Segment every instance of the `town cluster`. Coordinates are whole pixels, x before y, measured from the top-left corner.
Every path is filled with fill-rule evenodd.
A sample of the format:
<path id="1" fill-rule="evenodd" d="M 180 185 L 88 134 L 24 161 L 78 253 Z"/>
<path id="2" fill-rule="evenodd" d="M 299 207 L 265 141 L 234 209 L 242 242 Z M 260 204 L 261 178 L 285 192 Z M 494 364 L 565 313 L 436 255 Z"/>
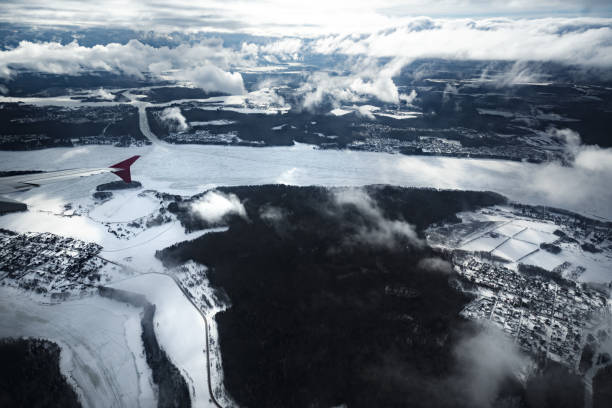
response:
<path id="1" fill-rule="evenodd" d="M 536 356 L 546 357 L 564 364 L 571 368 L 577 369 L 585 339 L 585 331 L 592 328 L 609 313 L 607 300 L 602 293 L 568 280 L 551 278 L 538 273 L 524 273 L 506 268 L 502 265 L 493 264 L 482 259 L 473 254 L 455 253 L 453 262 L 458 273 L 469 282 L 477 286 L 480 296 L 465 307 L 461 314 L 467 318 L 489 320 L 513 338 L 522 349 Z"/>
<path id="2" fill-rule="evenodd" d="M 100 279 L 99 270 L 106 262 L 97 257 L 101 249 L 99 245 L 49 233 L 32 233 L 18 234 L 6 231 L 0 231 L 0 285 L 5 285 L 23 288 L 54 299 L 63 299 L 95 287 Z"/>

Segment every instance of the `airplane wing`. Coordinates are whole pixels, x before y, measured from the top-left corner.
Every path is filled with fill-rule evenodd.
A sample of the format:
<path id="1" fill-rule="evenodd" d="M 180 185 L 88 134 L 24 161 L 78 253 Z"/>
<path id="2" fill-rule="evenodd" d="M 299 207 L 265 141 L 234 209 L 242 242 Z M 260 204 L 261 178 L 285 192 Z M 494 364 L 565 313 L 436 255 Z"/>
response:
<path id="1" fill-rule="evenodd" d="M 59 181 L 75 178 L 107 173 L 114 173 L 127 183 L 131 182 L 131 174 L 130 167 L 140 156 L 137 155 L 123 161 L 105 168 L 89 168 L 71 169 L 5 177 L 0 177 L 0 194 L 6 194 L 16 192 L 25 191 L 35 187 Z M 11 208 L 19 207 L 20 203 L 4 197 L 0 197 L 0 214 L 3 214 L 2 207 Z"/>

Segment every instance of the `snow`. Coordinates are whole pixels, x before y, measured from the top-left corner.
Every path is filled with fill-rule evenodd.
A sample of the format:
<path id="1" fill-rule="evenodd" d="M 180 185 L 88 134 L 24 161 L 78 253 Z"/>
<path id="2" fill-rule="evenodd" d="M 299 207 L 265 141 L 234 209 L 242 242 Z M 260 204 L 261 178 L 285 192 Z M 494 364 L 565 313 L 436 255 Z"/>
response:
<path id="1" fill-rule="evenodd" d="M 533 243 L 549 243 L 555 241 L 558 237 L 553 234 L 549 232 L 537 230 L 530 228 L 526 228 L 521 232 L 516 235 L 515 234 L 515 238 L 525 241 Z"/>
<path id="2" fill-rule="evenodd" d="M 536 245 L 515 239 L 510 239 L 507 241 L 492 252 L 492 254 L 512 261 L 517 261 L 530 253 L 536 251 L 539 247 Z"/>
<path id="3" fill-rule="evenodd" d="M 0 337 L 29 337 L 44 338 L 56 343 L 61 347 L 60 369 L 74 387 L 84 407 L 100 407 L 121 406 L 148 407 L 156 405 L 156 393 L 152 379 L 152 374 L 147 364 L 141 339 L 140 309 L 97 296 L 88 297 L 52 305 L 39 303 L 22 291 L 7 287 L 0 287 Z"/>
<path id="4" fill-rule="evenodd" d="M 473 240 L 463 244 L 459 249 L 470 251 L 484 251 L 489 252 L 508 239 L 508 237 L 501 235 L 494 237 L 488 234 L 477 238 Z"/>
<path id="5" fill-rule="evenodd" d="M 221 119 L 222 120 L 201 121 L 197 121 L 189 122 L 190 127 L 191 126 L 219 126 L 230 125 L 236 123 L 236 121 L 235 120 L 231 120 Z"/>
<path id="6" fill-rule="evenodd" d="M 89 216 L 93 219 L 100 222 L 129 222 L 133 220 L 150 214 L 159 208 L 159 200 L 155 199 L 149 195 L 143 195 L 141 190 L 120 190 L 118 191 L 113 191 L 113 198 L 100 205 L 96 206 L 93 210 L 89 212 Z"/>
<path id="7" fill-rule="evenodd" d="M 514 113 L 506 111 L 497 110 L 489 109 L 477 108 L 478 113 L 481 115 L 499 116 L 501 117 L 508 118 L 512 118 L 515 116 Z"/>
<path id="8" fill-rule="evenodd" d="M 515 223 L 508 223 L 501 226 L 495 230 L 495 232 L 511 237 L 517 234 L 525 229 L 526 228 L 521 225 L 519 225 Z"/>
<path id="9" fill-rule="evenodd" d="M 413 119 L 423 115 L 422 114 L 421 112 L 407 111 L 406 112 L 402 111 L 398 111 L 394 112 L 378 112 L 374 113 L 374 115 L 379 116 L 388 117 L 399 120 L 408 119 Z"/>
<path id="10" fill-rule="evenodd" d="M 352 110 L 348 110 L 339 108 L 336 108 L 332 110 L 329 113 L 335 116 L 342 116 L 348 114 L 352 112 Z"/>
<path id="11" fill-rule="evenodd" d="M 199 312 L 189 301 L 171 277 L 161 274 L 145 274 L 109 285 L 116 288 L 142 294 L 152 303 L 156 305 L 156 311 L 154 321 L 155 333 L 161 346 L 167 353 L 171 361 L 180 370 L 188 384 L 191 395 L 193 407 L 214 407 L 208 389 L 206 350 L 207 342 L 204 318 Z"/>
<path id="12" fill-rule="evenodd" d="M 582 180 L 588 175 L 575 168 L 564 168 L 556 164 L 540 165 L 529 163 L 493 160 L 419 156 L 401 156 L 381 153 L 317 149 L 307 145 L 259 148 L 238 146 L 179 145 L 158 144 L 153 146 L 122 148 L 107 146 L 88 146 L 81 148 L 78 155 L 64 156 L 71 149 L 61 148 L 19 152 L 0 152 L 0 170 L 25 170 L 35 168 L 45 170 L 96 166 L 103 167 L 136 154 L 143 156 L 131 167 L 134 179 L 143 182 L 143 188 L 183 195 L 196 194 L 214 185 L 255 185 L 275 182 L 289 170 L 296 168 L 294 185 L 358 185 L 386 183 L 395 185 L 470 190 L 490 190 L 500 193 L 517 202 L 563 208 L 585 214 L 594 214 L 612 219 L 612 190 L 598 187 L 600 180 L 585 184 Z M 114 179 L 113 175 L 90 176 L 90 179 L 110 181 Z M 35 193 L 13 193 L 10 198 L 20 200 Z M 72 194 L 72 184 L 64 184 L 66 196 Z M 564 180 L 565 189 L 558 186 L 558 179 Z M 580 184 L 580 191 L 568 187 Z M 529 182 L 535 177 L 539 183 Z"/>
<path id="13" fill-rule="evenodd" d="M 185 231 L 178 221 L 173 222 L 149 228 L 143 231 L 133 238 L 128 241 L 120 240 L 109 234 L 100 242 L 104 249 L 101 251 L 100 256 L 108 260 L 119 263 L 140 272 L 152 272 L 164 270 L 162 263 L 155 256 L 156 251 L 172 245 L 176 243 L 194 239 L 209 231 L 200 231 L 189 233 L 185 233 Z M 220 231 L 225 230 L 220 227 Z"/>
<path id="14" fill-rule="evenodd" d="M 551 221 L 526 218 L 513 213 L 511 207 L 497 206 L 490 208 L 476 211 L 459 213 L 458 217 L 462 219 L 462 223 L 450 226 L 451 230 L 445 229 L 442 237 L 435 233 L 435 228 L 428 232 L 431 245 L 473 251 L 485 251 L 509 261 L 506 267 L 516 270 L 519 263 L 538 266 L 550 271 L 567 262 L 570 265 L 561 272 L 563 277 L 581 282 L 608 283 L 612 280 L 612 249 L 600 246 L 603 252 L 595 253 L 584 251 L 578 243 L 556 243 L 562 250 L 557 255 L 540 248 L 540 244 L 556 242 L 560 238 L 552 233 L 556 230 L 564 230 L 565 226 L 556 224 Z M 491 221 L 502 224 L 496 228 L 489 225 Z M 496 238 L 491 237 L 491 230 L 500 235 Z"/>

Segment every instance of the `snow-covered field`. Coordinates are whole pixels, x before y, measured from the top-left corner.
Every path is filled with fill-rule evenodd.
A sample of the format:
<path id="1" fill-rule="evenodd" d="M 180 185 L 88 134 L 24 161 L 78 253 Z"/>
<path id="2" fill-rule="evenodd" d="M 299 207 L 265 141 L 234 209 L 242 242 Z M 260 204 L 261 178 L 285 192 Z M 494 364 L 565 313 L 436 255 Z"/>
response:
<path id="1" fill-rule="evenodd" d="M 612 281 L 612 250 L 603 245 L 599 253 L 588 252 L 582 249 L 579 242 L 563 242 L 556 244 L 560 249 L 559 253 L 555 254 L 540 248 L 540 244 L 549 244 L 557 241 L 560 237 L 552 233 L 556 230 L 565 231 L 568 226 L 550 221 L 530 219 L 512 212 L 510 207 L 499 206 L 494 208 L 458 214 L 464 223 L 449 227 L 451 231 L 445 231 L 446 236 L 435 235 L 435 229 L 431 230 L 434 239 L 430 244 L 471 251 L 488 252 L 509 262 L 506 266 L 516 270 L 519 263 L 537 266 L 551 271 L 557 267 L 559 273 L 564 277 L 582 282 L 607 283 Z M 475 228 L 467 228 L 472 223 Z"/>
<path id="2" fill-rule="evenodd" d="M 151 370 L 147 364 L 141 339 L 140 309 L 118 302 L 96 296 L 54 304 L 43 304 L 37 299 L 18 289 L 0 286 L 0 337 L 34 337 L 48 339 L 60 345 L 61 351 L 60 369 L 75 388 L 84 407 L 149 407 L 157 405 Z"/>
<path id="3" fill-rule="evenodd" d="M 93 219 L 100 222 L 129 222 L 152 213 L 159 208 L 159 201 L 148 195 L 141 194 L 142 190 L 121 190 L 119 191 L 113 191 L 113 199 L 107 201 L 102 204 L 97 206 L 89 212 L 89 216 Z"/>
<path id="4" fill-rule="evenodd" d="M 174 365 L 180 370 L 189 387 L 192 400 L 192 407 L 214 407 L 208 389 L 207 365 L 206 352 L 207 342 L 204 318 L 195 307 L 191 304 L 171 277 L 163 274 L 144 274 L 131 278 L 125 279 L 110 285 L 115 288 L 142 294 L 152 303 L 156 305 L 156 311 L 154 319 L 156 337 Z"/>

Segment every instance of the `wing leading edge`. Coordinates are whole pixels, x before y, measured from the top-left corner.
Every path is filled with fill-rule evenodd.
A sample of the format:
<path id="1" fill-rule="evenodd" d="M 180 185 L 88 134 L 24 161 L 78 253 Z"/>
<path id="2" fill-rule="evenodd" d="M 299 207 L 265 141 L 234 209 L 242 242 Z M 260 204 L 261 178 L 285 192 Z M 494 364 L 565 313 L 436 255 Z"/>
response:
<path id="1" fill-rule="evenodd" d="M 26 191 L 32 188 L 47 184 L 69 179 L 107 173 L 111 173 L 115 174 L 127 183 L 131 182 L 131 175 L 130 166 L 141 156 L 137 155 L 105 168 L 86 168 L 62 170 L 6 177 L 0 178 L 0 194 L 6 194 L 15 192 Z M 10 203 L 11 209 L 16 202 L 4 197 L 0 197 L 0 204 L 5 203 Z M 0 207 L 0 214 L 4 213 Z"/>

